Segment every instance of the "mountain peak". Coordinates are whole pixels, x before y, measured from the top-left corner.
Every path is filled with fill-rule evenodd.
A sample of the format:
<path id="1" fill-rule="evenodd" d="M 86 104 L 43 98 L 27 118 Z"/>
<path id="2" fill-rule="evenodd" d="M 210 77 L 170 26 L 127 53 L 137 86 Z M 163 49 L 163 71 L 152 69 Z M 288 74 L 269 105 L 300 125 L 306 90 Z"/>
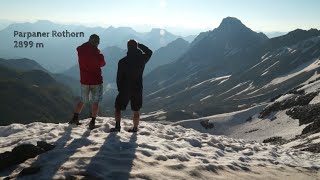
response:
<path id="1" fill-rule="evenodd" d="M 240 20 L 234 17 L 228 17 L 224 18 L 218 28 L 224 30 L 241 29 L 248 29 Z"/>
<path id="2" fill-rule="evenodd" d="M 222 22 L 223 23 L 241 23 L 242 25 L 242 22 L 238 19 L 234 17 L 227 17 L 223 19 Z"/>
<path id="3" fill-rule="evenodd" d="M 48 25 L 51 25 L 56 23 L 51 22 L 53 21 L 45 20 L 37 20 L 34 24 Z"/>
<path id="4" fill-rule="evenodd" d="M 161 48 L 170 48 L 168 49 L 172 48 L 175 49 L 177 48 L 182 51 L 184 52 L 190 44 L 190 43 L 182 38 L 177 38 L 177 39 L 167 44 L 169 45 L 166 46 Z M 174 51 L 177 53 L 177 50 Z M 179 52 L 178 54 L 180 54 Z"/>
<path id="5" fill-rule="evenodd" d="M 180 37 L 175 40 L 169 43 L 169 44 L 172 43 L 187 43 L 189 42 L 184 39 Z"/>
<path id="6" fill-rule="evenodd" d="M 150 32 L 158 32 L 162 30 L 163 29 L 157 28 L 152 28 Z"/>

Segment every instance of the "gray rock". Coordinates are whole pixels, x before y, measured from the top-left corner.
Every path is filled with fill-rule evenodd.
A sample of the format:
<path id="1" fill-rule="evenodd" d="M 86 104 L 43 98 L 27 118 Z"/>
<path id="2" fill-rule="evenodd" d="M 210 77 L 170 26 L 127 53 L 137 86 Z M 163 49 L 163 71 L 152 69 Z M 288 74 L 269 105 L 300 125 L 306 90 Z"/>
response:
<path id="1" fill-rule="evenodd" d="M 210 120 L 203 120 L 199 123 L 206 129 L 210 129 L 214 128 L 214 124 L 211 122 L 208 121 Z"/>
<path id="2" fill-rule="evenodd" d="M 275 136 L 277 137 L 273 137 L 263 140 L 263 143 L 269 143 L 275 145 L 281 145 L 286 143 L 288 141 L 282 138 L 283 137 Z"/>
<path id="3" fill-rule="evenodd" d="M 320 153 L 320 143 L 316 143 L 318 144 L 312 144 L 308 145 L 308 147 L 301 150 L 303 151 L 307 151 L 315 153 Z"/>
<path id="4" fill-rule="evenodd" d="M 19 164 L 30 158 L 33 158 L 39 155 L 40 154 L 50 150 L 54 148 L 56 146 L 52 145 L 51 145 L 45 142 L 37 142 L 37 146 L 36 146 L 32 144 L 24 144 L 17 146 L 10 152 L 9 151 L 2 153 L 0 153 L 0 170 L 6 169 L 7 168 L 13 165 Z M 25 173 L 32 172 L 33 172 L 34 169 L 27 169 Z"/>

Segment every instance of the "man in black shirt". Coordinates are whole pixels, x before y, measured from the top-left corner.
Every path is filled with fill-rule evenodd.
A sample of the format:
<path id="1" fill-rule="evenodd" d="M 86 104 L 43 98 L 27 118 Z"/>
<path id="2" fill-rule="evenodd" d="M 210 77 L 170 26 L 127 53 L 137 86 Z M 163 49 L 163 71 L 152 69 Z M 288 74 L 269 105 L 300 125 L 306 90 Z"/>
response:
<path id="1" fill-rule="evenodd" d="M 146 64 L 149 60 L 152 54 L 152 52 L 149 48 L 142 44 L 138 43 L 134 40 L 129 40 L 127 44 L 128 49 L 127 56 L 121 59 L 118 64 L 117 81 L 118 95 L 115 102 L 115 114 L 116 126 L 110 129 L 111 132 L 119 132 L 121 128 L 120 124 L 121 118 L 121 111 L 125 110 L 130 100 L 131 105 L 131 109 L 134 111 L 133 122 L 134 125 L 133 128 L 129 129 L 129 132 L 137 132 L 139 123 L 139 110 L 141 109 L 143 100 L 142 101 L 143 81 L 143 72 Z"/>

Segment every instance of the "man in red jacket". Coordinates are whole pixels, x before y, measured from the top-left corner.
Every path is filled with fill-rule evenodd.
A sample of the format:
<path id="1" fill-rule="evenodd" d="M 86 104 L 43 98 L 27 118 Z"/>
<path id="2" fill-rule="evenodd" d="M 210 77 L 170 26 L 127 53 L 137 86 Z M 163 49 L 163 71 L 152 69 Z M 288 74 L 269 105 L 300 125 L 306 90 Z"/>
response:
<path id="1" fill-rule="evenodd" d="M 89 128 L 92 129 L 95 127 L 95 121 L 97 114 L 99 110 L 99 103 L 102 99 L 103 87 L 103 79 L 101 73 L 101 67 L 105 66 L 104 56 L 102 55 L 97 47 L 99 45 L 100 39 L 98 35 L 94 34 L 90 36 L 89 41 L 83 44 L 77 48 L 78 54 L 78 59 L 80 71 L 81 93 L 81 98 L 80 102 L 76 105 L 73 118 L 68 124 L 73 124 L 80 125 L 78 116 L 85 104 L 85 103 L 92 102 L 92 115 L 91 113 L 92 118 L 89 124 Z M 88 98 L 91 93 L 91 99 Z"/>

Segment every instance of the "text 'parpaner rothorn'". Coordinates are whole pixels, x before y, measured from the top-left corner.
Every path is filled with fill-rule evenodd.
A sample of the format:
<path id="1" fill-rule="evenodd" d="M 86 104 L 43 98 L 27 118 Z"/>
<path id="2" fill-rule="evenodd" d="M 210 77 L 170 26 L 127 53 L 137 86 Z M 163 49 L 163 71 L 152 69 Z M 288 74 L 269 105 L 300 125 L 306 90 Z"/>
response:
<path id="1" fill-rule="evenodd" d="M 18 37 L 30 39 L 29 38 L 41 37 L 45 38 L 52 37 L 60 37 L 64 38 L 77 37 L 84 37 L 84 32 L 71 32 L 67 30 L 61 31 L 57 31 L 53 30 L 50 32 L 40 32 L 42 31 L 36 32 L 28 32 L 14 31 L 14 37 Z"/>

